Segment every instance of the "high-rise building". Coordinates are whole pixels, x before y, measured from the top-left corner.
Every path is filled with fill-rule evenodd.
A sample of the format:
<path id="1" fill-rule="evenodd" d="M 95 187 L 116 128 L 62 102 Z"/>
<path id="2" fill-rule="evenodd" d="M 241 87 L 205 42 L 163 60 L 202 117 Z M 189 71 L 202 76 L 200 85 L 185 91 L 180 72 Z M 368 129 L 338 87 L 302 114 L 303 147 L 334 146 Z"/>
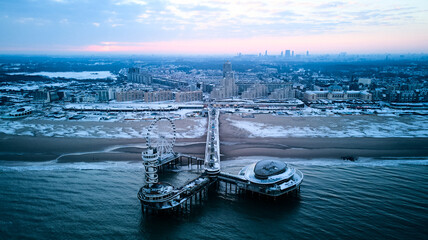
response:
<path id="1" fill-rule="evenodd" d="M 306 56 L 309 56 L 309 51 L 306 51 Z"/>
<path id="2" fill-rule="evenodd" d="M 291 56 L 294 57 L 294 51 L 293 49 Z"/>
<path id="3" fill-rule="evenodd" d="M 225 89 L 225 95 L 227 98 L 230 97 L 235 96 L 237 93 L 237 87 L 235 83 L 234 75 L 232 71 L 231 63 L 229 62 L 228 62 L 227 69 L 223 69 L 224 75 L 224 77 L 222 81 L 222 85 Z"/>
<path id="4" fill-rule="evenodd" d="M 290 57 L 290 50 L 286 50 L 285 53 L 285 57 Z"/>
<path id="5" fill-rule="evenodd" d="M 144 72 L 139 68 L 129 68 L 128 73 L 128 81 L 138 83 L 147 84 L 147 85 L 151 84 L 153 80 L 151 75 L 145 72 Z"/>
<path id="6" fill-rule="evenodd" d="M 267 56 L 267 50 L 265 50 L 265 56 Z"/>
<path id="7" fill-rule="evenodd" d="M 237 95 L 238 91 L 237 85 L 235 83 L 234 75 L 233 75 L 231 63 L 228 60 L 223 66 L 223 78 L 221 82 L 220 86 L 216 87 L 211 93 L 211 98 L 220 99 L 229 98 Z"/>
<path id="8" fill-rule="evenodd" d="M 283 51 L 281 51 L 281 57 L 283 57 Z"/>
<path id="9" fill-rule="evenodd" d="M 231 74 L 232 72 L 232 66 L 230 62 L 228 61 L 226 61 L 223 65 L 223 78 L 225 78 L 227 74 Z"/>
<path id="10" fill-rule="evenodd" d="M 267 87 L 264 84 L 256 83 L 241 94 L 243 95 L 241 97 L 244 99 L 254 99 L 264 97 L 268 96 L 267 95 L 268 91 Z"/>

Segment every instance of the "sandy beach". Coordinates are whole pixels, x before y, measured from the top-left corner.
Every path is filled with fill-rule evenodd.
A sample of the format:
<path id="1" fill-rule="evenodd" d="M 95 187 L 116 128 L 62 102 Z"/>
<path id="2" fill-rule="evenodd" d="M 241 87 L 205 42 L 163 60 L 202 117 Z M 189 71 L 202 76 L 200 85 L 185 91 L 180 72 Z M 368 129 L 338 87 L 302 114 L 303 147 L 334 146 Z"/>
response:
<path id="1" fill-rule="evenodd" d="M 390 118 L 367 116 L 335 117 L 290 117 L 276 116 L 268 114 L 260 115 L 250 119 L 243 119 L 237 114 L 222 114 L 220 118 L 220 136 L 222 160 L 228 160 L 243 156 L 267 156 L 285 158 L 300 158 L 304 159 L 327 158 L 340 158 L 344 156 L 371 157 L 428 157 L 428 137 L 424 137 L 426 132 L 425 125 L 426 118 L 410 119 L 402 118 Z M 149 122 L 139 122 L 113 123 L 56 121 L 54 130 L 61 127 L 72 128 L 77 126 L 83 128 L 94 128 L 94 133 L 80 137 L 76 135 L 44 135 L 37 132 L 31 136 L 0 133 L 0 161 L 48 161 L 55 160 L 59 162 L 127 161 L 140 161 L 142 151 L 146 148 L 144 134 L 129 135 L 123 136 L 114 132 L 104 137 L 105 132 L 123 126 L 132 127 L 134 132 L 148 127 Z M 205 130 L 206 126 L 205 119 L 184 119 L 175 121 L 177 128 L 177 140 L 174 148 L 176 152 L 204 158 L 206 137 Z M 382 134 L 377 137 L 358 135 L 359 128 L 366 129 L 371 126 L 363 125 L 367 122 L 383 126 L 374 130 Z M 36 127 L 40 124 L 49 124 L 43 121 L 39 122 L 32 120 L 28 126 Z M 325 135 L 311 135 L 311 131 L 317 132 L 325 130 Z M 416 137 L 409 135 L 405 132 L 413 131 Z M 99 132 L 100 125 L 106 131 Z M 299 135 L 299 131 L 304 131 L 303 136 Z M 23 131 L 29 131 L 27 126 Z"/>
<path id="2" fill-rule="evenodd" d="M 221 153 L 224 161 L 241 156 L 266 156 L 290 158 L 303 158 L 307 159 L 320 158 L 338 158 L 349 155 L 363 157 L 421 157 L 428 156 L 428 138 L 414 138 L 410 139 L 404 138 L 243 138 L 221 137 Z M 139 161 L 145 146 L 144 139 L 111 139 L 69 138 L 37 137 L 21 136 L 0 135 L 0 160 L 7 161 L 43 161 L 58 160 L 58 162 L 67 162 L 82 161 L 86 162 L 99 161 Z M 175 151 L 203 158 L 205 149 L 205 138 L 193 139 L 177 139 Z"/>

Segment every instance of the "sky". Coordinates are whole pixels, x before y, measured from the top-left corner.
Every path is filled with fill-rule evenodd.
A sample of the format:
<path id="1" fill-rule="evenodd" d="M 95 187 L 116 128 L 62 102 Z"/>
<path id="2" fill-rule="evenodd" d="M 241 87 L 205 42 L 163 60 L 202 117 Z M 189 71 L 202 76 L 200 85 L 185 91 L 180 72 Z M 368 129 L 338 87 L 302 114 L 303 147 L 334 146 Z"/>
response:
<path id="1" fill-rule="evenodd" d="M 7 54 L 21 53 L 32 54 L 97 54 L 235 54 L 239 52 L 243 54 L 255 54 L 267 52 L 272 56 L 288 49 L 294 50 L 297 55 L 308 51 L 314 54 L 321 54 L 346 52 L 350 54 L 417 53 L 428 53 L 428 0 L 371 0 L 343 1 L 319 0 L 315 1 L 297 0 L 160 0 L 153 1 L 144 0 L 0 0 L 0 53 Z"/>

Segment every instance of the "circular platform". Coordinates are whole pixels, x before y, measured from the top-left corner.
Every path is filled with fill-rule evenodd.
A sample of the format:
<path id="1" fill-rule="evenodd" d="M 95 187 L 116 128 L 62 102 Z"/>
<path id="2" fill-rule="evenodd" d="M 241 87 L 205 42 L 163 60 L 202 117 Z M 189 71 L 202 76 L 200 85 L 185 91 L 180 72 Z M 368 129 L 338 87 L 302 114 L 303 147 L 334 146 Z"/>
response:
<path id="1" fill-rule="evenodd" d="M 296 171 L 293 167 L 288 166 L 288 164 L 284 162 L 276 160 L 262 160 L 258 162 L 250 165 L 243 168 L 240 173 L 244 178 L 253 183 L 258 184 L 266 185 L 273 184 L 280 182 L 287 181 L 292 178 Z"/>

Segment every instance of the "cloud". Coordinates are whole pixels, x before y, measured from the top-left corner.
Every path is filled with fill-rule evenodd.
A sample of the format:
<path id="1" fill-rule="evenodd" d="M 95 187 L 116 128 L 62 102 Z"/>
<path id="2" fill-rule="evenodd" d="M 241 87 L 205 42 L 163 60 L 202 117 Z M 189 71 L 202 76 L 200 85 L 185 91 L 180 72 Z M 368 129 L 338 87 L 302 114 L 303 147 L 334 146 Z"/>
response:
<path id="1" fill-rule="evenodd" d="M 59 23 L 64 24 L 69 24 L 69 20 L 66 18 L 64 18 L 60 20 Z"/>
<path id="2" fill-rule="evenodd" d="M 123 26 L 124 24 L 124 20 L 122 18 L 118 18 L 118 13 L 114 11 L 108 13 L 109 15 L 109 16 L 105 22 L 106 23 L 107 23 L 112 26 L 111 27 L 115 28 L 116 27 Z"/>
<path id="3" fill-rule="evenodd" d="M 149 12 L 146 11 L 145 13 L 138 15 L 137 19 L 134 21 L 141 23 L 146 22 L 147 19 L 151 17 L 151 14 L 150 16 Z"/>
<path id="4" fill-rule="evenodd" d="M 17 22 L 25 24 L 26 23 L 31 23 L 35 21 L 35 19 L 31 17 L 25 17 L 17 19 Z"/>
<path id="5" fill-rule="evenodd" d="M 346 2 L 334 1 L 332 2 L 324 3 L 318 6 L 318 8 L 334 8 L 341 7 L 347 4 Z"/>
<path id="6" fill-rule="evenodd" d="M 42 26 L 47 24 L 51 22 L 50 21 L 45 19 L 40 18 L 28 17 L 23 17 L 19 18 L 15 21 L 21 24 L 31 24 L 39 26 Z"/>
<path id="7" fill-rule="evenodd" d="M 181 25 L 179 26 L 175 26 L 171 27 L 163 26 L 161 29 L 165 31 L 173 31 L 180 30 L 182 30 L 180 31 L 185 30 L 185 26 Z"/>
<path id="8" fill-rule="evenodd" d="M 115 3 L 115 5 L 134 5 L 132 4 L 137 5 L 147 5 L 147 2 L 146 1 L 138 0 L 118 0 L 114 1 Z"/>
<path id="9" fill-rule="evenodd" d="M 81 19 L 72 16 L 68 16 L 63 13 L 60 17 L 56 16 L 55 22 L 62 18 L 66 18 L 74 24 L 86 20 L 86 24 L 103 19 L 100 23 L 114 27 L 124 26 L 133 31 L 132 35 L 138 37 L 136 32 L 150 30 L 150 36 L 164 36 L 168 38 L 187 36 L 211 38 L 219 35 L 231 37 L 251 37 L 259 35 L 268 35 L 277 36 L 337 32 L 360 30 L 374 28 L 378 26 L 398 26 L 408 24 L 412 21 L 426 22 L 427 18 L 421 13 L 417 16 L 415 4 L 404 3 L 389 3 L 382 1 L 372 2 L 372 0 L 347 1 L 337 0 L 302 1 L 292 0 L 202 0 L 167 0 L 157 1 L 135 0 L 109 0 L 102 4 L 96 4 L 91 1 L 77 2 L 69 0 L 63 0 L 85 9 L 87 18 L 82 13 L 78 14 Z M 164 30 L 175 31 L 171 36 L 161 35 Z M 94 13 L 88 5 L 100 7 Z M 421 11 L 426 11 L 428 7 L 417 9 Z M 58 15 L 62 14 L 58 10 Z"/>
<path id="10" fill-rule="evenodd" d="M 273 0 L 268 1 L 246 0 L 229 1 L 219 0 L 210 1 L 206 0 L 193 1 L 187 0 L 171 0 L 160 6 L 150 14 L 145 13 L 138 15 L 135 21 L 141 23 L 159 25 L 162 30 L 174 30 L 181 29 L 173 25 L 186 27 L 185 29 L 193 30 L 193 34 L 206 34 L 206 38 L 218 34 L 227 35 L 231 37 L 238 37 L 240 34 L 246 36 L 253 36 L 257 34 L 271 34 L 275 35 L 313 33 L 320 32 L 323 25 L 329 25 L 327 30 L 331 32 L 332 28 L 340 29 L 340 25 L 350 25 L 349 17 L 339 12 L 330 16 L 316 13 L 320 5 L 316 3 Z M 323 4 L 322 7 L 336 7 L 346 5 L 342 2 L 334 1 Z M 305 26 L 306 28 L 297 28 L 293 26 Z"/>
<path id="11" fill-rule="evenodd" d="M 128 44 L 125 42 L 114 42 L 104 41 L 106 42 L 102 42 L 99 44 L 106 45 L 115 45 Z"/>
<path id="12" fill-rule="evenodd" d="M 238 39 L 296 37 L 329 36 L 334 39 L 335 34 L 357 33 L 390 38 L 399 36 L 403 33 L 410 38 L 417 35 L 426 40 L 428 35 L 425 29 L 428 21 L 428 7 L 423 0 L 406 1 L 340 0 L 199 0 L 162 0 L 158 1 L 138 0 L 85 0 L 81 1 L 69 0 L 15 0 L 13 1 L 3 1 L 0 8 L 1 32 L 11 37 L 0 39 L 1 44 L 17 45 L 20 41 L 24 47 L 29 44 L 37 29 L 33 26 L 45 26 L 43 34 L 37 35 L 37 41 L 48 43 L 55 42 L 63 42 L 70 45 L 77 44 L 82 45 L 107 39 L 118 42 L 131 41 L 168 42 L 180 45 L 177 41 L 184 41 L 188 39 Z M 81 26 L 98 27 L 97 31 L 89 31 Z M 59 31 L 65 23 L 69 31 Z M 116 45 L 110 44 L 110 49 L 114 49 Z M 125 44 L 120 44 L 121 48 L 125 48 Z M 74 37 L 79 33 L 79 38 Z"/>

